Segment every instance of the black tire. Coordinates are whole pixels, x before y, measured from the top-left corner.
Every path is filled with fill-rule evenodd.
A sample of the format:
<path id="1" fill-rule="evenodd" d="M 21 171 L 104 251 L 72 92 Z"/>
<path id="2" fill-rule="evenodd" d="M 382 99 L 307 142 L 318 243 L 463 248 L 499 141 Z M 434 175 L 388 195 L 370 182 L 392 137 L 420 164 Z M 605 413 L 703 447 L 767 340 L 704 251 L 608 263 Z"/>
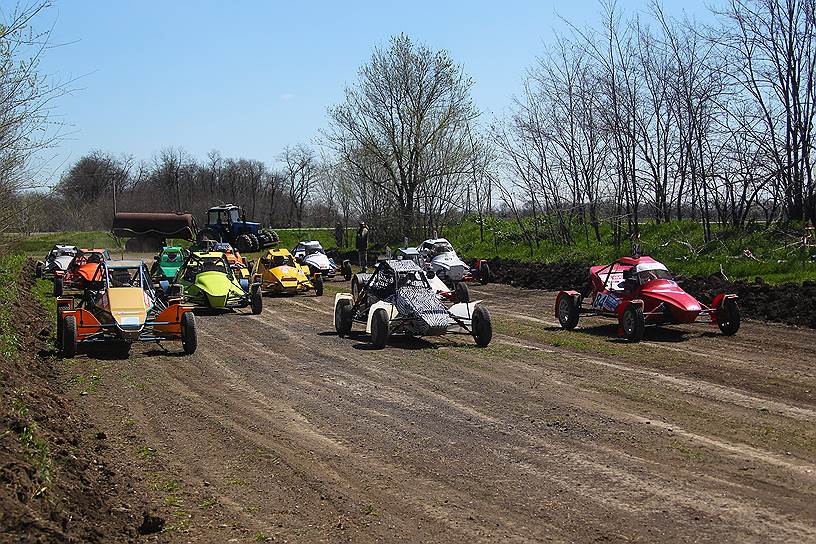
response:
<path id="1" fill-rule="evenodd" d="M 129 357 L 131 347 L 131 343 L 127 342 L 119 342 L 114 344 L 114 348 L 115 356 L 122 359 Z"/>
<path id="2" fill-rule="evenodd" d="M 572 296 L 566 295 L 562 295 L 558 300 L 557 314 L 560 324 L 563 329 L 570 330 L 574 329 L 577 325 L 579 320 L 579 308 Z"/>
<path id="3" fill-rule="evenodd" d="M 253 234 L 248 234 L 251 240 L 252 244 L 251 251 L 254 252 L 259 250 L 260 248 L 260 241 L 257 235 Z"/>
<path id="4" fill-rule="evenodd" d="M 470 296 L 469 289 L 467 284 L 463 282 L 458 282 L 455 287 L 454 294 L 455 302 L 462 303 L 466 303 L 470 302 Z"/>
<path id="5" fill-rule="evenodd" d="M 324 280 L 321 274 L 314 275 L 313 282 L 316 296 L 322 296 L 324 291 Z"/>
<path id="6" fill-rule="evenodd" d="M 248 234 L 242 234 L 237 237 L 235 241 L 235 246 L 238 251 L 242 253 L 248 253 L 252 251 L 252 240 Z"/>
<path id="7" fill-rule="evenodd" d="M 35 277 L 37 278 L 41 278 L 43 274 L 43 263 L 39 262 L 37 262 L 35 266 Z"/>
<path id="8" fill-rule="evenodd" d="M 382 349 L 386 346 L 390 332 L 389 329 L 389 319 L 386 310 L 382 308 L 378 308 L 374 313 L 372 317 L 371 328 L 371 343 L 375 349 Z"/>
<path id="9" fill-rule="evenodd" d="M 645 331 L 645 319 L 642 308 L 633 304 L 626 307 L 620 318 L 620 326 L 623 332 L 623 335 L 626 340 L 632 342 L 638 342 L 644 337 Z"/>
<path id="10" fill-rule="evenodd" d="M 258 315 L 262 313 L 263 305 L 262 293 L 258 287 L 253 287 L 250 294 L 251 310 L 253 315 Z"/>
<path id="11" fill-rule="evenodd" d="M 195 316 L 192 311 L 188 311 L 183 314 L 181 322 L 181 337 L 183 350 L 185 354 L 190 355 L 196 351 L 197 347 L 197 332 Z"/>
<path id="12" fill-rule="evenodd" d="M 741 323 L 741 315 L 739 307 L 734 299 L 725 299 L 717 313 L 717 324 L 723 334 L 729 336 L 736 334 L 740 327 Z"/>
<path id="13" fill-rule="evenodd" d="M 489 266 L 487 262 L 482 262 L 480 266 L 480 282 L 483 286 L 489 283 L 491 279 L 490 270 Z"/>
<path id="14" fill-rule="evenodd" d="M 64 291 L 63 281 L 62 278 L 54 278 L 53 294 L 55 297 L 59 297 L 63 295 Z"/>
<path id="15" fill-rule="evenodd" d="M 352 277 L 353 273 L 350 261 L 346 260 L 342 264 L 342 271 L 345 281 L 350 281 Z"/>
<path id="16" fill-rule="evenodd" d="M 335 327 L 336 331 L 340 337 L 346 336 L 351 332 L 352 324 L 352 304 L 350 300 L 341 298 L 335 308 Z"/>
<path id="17" fill-rule="evenodd" d="M 471 330 L 477 345 L 482 348 L 487 347 L 492 339 L 492 323 L 491 316 L 487 308 L 481 305 L 477 305 L 472 313 Z"/>
<path id="18" fill-rule="evenodd" d="M 359 303 L 358 299 L 361 287 L 360 282 L 357 276 L 356 276 L 351 279 L 351 289 L 352 299 L 355 303 Z"/>
<path id="19" fill-rule="evenodd" d="M 62 335 L 61 350 L 64 358 L 73 358 L 77 352 L 77 325 L 75 316 L 69 315 L 62 320 Z"/>

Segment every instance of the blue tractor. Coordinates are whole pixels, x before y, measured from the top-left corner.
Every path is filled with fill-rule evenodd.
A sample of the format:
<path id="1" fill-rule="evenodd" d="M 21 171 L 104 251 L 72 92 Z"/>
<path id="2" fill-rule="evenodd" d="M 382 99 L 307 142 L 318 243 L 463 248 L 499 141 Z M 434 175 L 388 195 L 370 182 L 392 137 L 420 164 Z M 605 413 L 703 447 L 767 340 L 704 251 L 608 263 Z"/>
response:
<path id="1" fill-rule="evenodd" d="M 228 242 L 241 253 L 257 251 L 262 248 L 276 244 L 279 240 L 277 235 L 274 231 L 267 229 L 262 229 L 259 223 L 246 220 L 245 212 L 238 206 L 231 203 L 210 208 L 207 213 L 207 224 L 197 233 L 197 241 L 201 243 L 208 240 Z"/>

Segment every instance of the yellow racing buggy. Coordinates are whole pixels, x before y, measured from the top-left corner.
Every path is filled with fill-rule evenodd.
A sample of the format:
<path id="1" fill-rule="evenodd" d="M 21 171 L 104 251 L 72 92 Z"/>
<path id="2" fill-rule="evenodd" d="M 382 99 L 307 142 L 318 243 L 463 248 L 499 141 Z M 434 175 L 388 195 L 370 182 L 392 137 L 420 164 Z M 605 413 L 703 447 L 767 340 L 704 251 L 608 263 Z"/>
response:
<path id="1" fill-rule="evenodd" d="M 276 294 L 292 294 L 303 293 L 313 290 L 317 296 L 321 296 L 323 292 L 323 278 L 318 270 L 311 278 L 309 266 L 298 264 L 291 253 L 284 248 L 268 249 L 256 262 L 254 267 L 255 273 L 253 277 L 253 283 L 260 283 L 262 292 Z"/>

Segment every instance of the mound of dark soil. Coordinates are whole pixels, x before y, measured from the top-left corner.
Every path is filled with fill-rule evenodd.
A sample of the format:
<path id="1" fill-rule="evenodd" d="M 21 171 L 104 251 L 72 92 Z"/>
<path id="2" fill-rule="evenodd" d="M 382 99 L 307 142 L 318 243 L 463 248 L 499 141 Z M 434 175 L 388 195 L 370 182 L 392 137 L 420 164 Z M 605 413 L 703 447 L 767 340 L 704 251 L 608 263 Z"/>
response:
<path id="1" fill-rule="evenodd" d="M 722 293 L 733 293 L 738 295 L 743 317 L 816 328 L 816 282 L 805 282 L 801 285 L 791 283 L 771 286 L 758 277 L 753 283 L 739 282 L 726 282 L 719 276 L 708 277 L 695 276 L 678 278 L 678 282 L 685 290 L 705 304 L 710 304 L 716 295 Z M 556 263 L 524 262 L 509 259 L 495 258 L 488 260 L 493 281 L 523 288 L 552 290 L 573 289 L 588 293 L 590 289 L 588 270 L 589 264 L 569 262 Z"/>
<path id="2" fill-rule="evenodd" d="M 25 295 L 33 286 L 33 261 L 29 260 L 23 271 L 21 297 L 13 302 L 15 327 L 21 343 L 18 356 L 11 358 L 0 355 L 0 415 L 3 431 L 0 435 L 0 542 L 118 542 L 135 540 L 145 505 L 129 485 L 129 479 L 116 474 L 106 459 L 106 436 L 86 423 L 75 405 L 63 395 L 59 385 L 49 338 L 52 325 L 44 316 L 44 311 L 32 297 Z"/>
<path id="3" fill-rule="evenodd" d="M 488 261 L 493 282 L 507 284 L 522 288 L 556 290 L 571 289 L 587 292 L 590 286 L 588 272 L 589 265 L 575 262 L 549 263 L 535 262 L 526 262 L 496 257 Z"/>
<path id="4" fill-rule="evenodd" d="M 733 293 L 739 296 L 738 302 L 743 316 L 751 318 L 809 327 L 816 328 L 816 282 L 806 281 L 801 284 L 789 283 L 778 285 L 769 285 L 759 278 L 752 282 L 726 282 L 717 276 L 707 277 L 695 276 L 678 278 L 678 283 L 688 292 L 704 303 L 710 304 L 715 295 L 722 293 Z"/>

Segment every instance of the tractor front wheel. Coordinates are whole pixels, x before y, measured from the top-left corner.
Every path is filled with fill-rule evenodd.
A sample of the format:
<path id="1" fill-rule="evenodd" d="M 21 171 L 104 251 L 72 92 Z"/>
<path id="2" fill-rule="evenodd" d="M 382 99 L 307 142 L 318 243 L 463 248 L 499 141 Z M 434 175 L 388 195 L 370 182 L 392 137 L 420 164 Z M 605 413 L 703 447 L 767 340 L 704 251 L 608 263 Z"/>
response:
<path id="1" fill-rule="evenodd" d="M 741 322 L 741 316 L 739 308 L 735 300 L 729 298 L 724 300 L 717 312 L 717 324 L 723 334 L 727 336 L 732 336 L 739 330 Z"/>
<path id="2" fill-rule="evenodd" d="M 189 355 L 194 353 L 197 348 L 197 333 L 195 316 L 192 311 L 188 311 L 183 314 L 181 322 L 181 334 L 182 346 L 185 354 Z"/>
<path id="3" fill-rule="evenodd" d="M 62 321 L 62 336 L 61 349 L 63 357 L 68 358 L 73 358 L 77 352 L 77 328 L 76 317 L 72 315 L 68 315 Z"/>
<path id="4" fill-rule="evenodd" d="M 251 249 L 250 251 L 254 252 L 259 250 L 260 248 L 260 241 L 258 237 L 254 234 L 248 234 L 248 235 L 251 241 Z"/>
<path id="5" fill-rule="evenodd" d="M 373 314 L 371 324 L 371 340 L 372 344 L 375 349 L 383 349 L 387 344 L 390 332 L 389 329 L 389 318 L 386 310 L 382 308 L 378 308 Z"/>
<path id="6" fill-rule="evenodd" d="M 620 319 L 620 325 L 625 339 L 631 342 L 638 342 L 644 337 L 645 331 L 645 319 L 642 308 L 637 305 L 631 304 L 624 309 Z"/>

